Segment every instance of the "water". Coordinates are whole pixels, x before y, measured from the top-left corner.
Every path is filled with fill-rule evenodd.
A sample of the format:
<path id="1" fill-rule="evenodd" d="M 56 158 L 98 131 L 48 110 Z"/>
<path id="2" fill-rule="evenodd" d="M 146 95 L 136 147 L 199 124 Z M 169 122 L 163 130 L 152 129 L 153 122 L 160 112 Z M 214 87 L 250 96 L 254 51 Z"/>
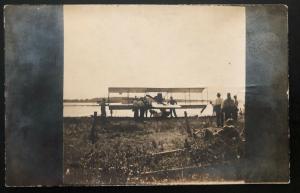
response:
<path id="1" fill-rule="evenodd" d="M 64 117 L 85 117 L 93 115 L 95 111 L 100 115 L 100 106 L 96 103 L 64 103 L 64 110 L 63 108 Z M 187 111 L 188 116 L 197 116 L 195 115 L 202 116 L 208 116 L 212 115 L 213 111 L 212 105 L 208 105 L 205 110 L 201 113 L 200 114 L 201 109 L 176 109 L 177 116 L 182 117 L 184 116 L 184 111 Z M 131 110 L 114 110 L 113 112 L 113 116 L 116 117 L 133 117 L 133 111 Z M 110 116 L 110 112 L 108 108 L 109 107 L 106 107 L 106 111 L 108 116 Z M 150 113 L 148 113 L 148 116 L 150 116 Z"/>

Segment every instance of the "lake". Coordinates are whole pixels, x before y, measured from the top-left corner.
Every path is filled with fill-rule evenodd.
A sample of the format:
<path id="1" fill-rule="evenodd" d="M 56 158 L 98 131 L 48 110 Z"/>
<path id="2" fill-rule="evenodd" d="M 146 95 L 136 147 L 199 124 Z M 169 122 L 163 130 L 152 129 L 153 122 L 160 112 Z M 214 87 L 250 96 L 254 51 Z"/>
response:
<path id="1" fill-rule="evenodd" d="M 80 102 L 75 103 L 67 102 L 69 103 L 64 103 L 64 110 L 63 108 L 64 117 L 82 117 L 91 116 L 96 110 L 99 115 L 100 115 L 100 106 L 96 103 L 78 103 Z M 184 116 L 184 111 L 187 111 L 188 116 L 197 116 L 195 115 L 202 116 L 207 116 L 212 115 L 213 111 L 212 105 L 208 105 L 206 109 L 201 113 L 200 114 L 201 109 L 176 109 L 177 116 L 182 117 Z M 131 110 L 114 110 L 113 112 L 113 116 L 116 117 L 133 117 L 133 111 Z M 106 107 L 107 115 L 111 116 L 108 107 Z M 150 116 L 150 113 L 148 113 L 148 116 Z"/>

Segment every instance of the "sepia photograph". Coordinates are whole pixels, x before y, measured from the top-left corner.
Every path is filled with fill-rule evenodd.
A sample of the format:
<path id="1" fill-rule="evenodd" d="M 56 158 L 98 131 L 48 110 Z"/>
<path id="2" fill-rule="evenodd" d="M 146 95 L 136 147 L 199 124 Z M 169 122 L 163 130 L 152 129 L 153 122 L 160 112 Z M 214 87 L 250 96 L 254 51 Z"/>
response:
<path id="1" fill-rule="evenodd" d="M 213 168 L 221 168 L 228 164 L 235 164 L 244 158 L 245 64 L 245 8 L 237 6 L 157 6 L 124 5 L 84 6 L 65 5 L 64 10 L 64 135 L 64 183 L 69 184 L 155 184 L 206 183 L 210 182 L 243 181 L 236 175 L 229 171 L 219 175 Z"/>
<path id="2" fill-rule="evenodd" d="M 167 185 L 245 184 L 252 183 L 290 183 L 289 168 L 288 81 L 287 10 L 286 5 L 107 5 L 9 5 L 5 7 L 5 121 L 6 186 L 35 186 L 39 185 L 88 186 L 136 185 L 140 186 Z"/>

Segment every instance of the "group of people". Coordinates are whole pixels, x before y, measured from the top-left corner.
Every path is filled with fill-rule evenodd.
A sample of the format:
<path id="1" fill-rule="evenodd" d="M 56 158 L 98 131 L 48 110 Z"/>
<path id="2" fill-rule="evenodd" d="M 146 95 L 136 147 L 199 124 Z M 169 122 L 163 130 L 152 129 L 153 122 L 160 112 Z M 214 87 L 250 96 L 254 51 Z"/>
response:
<path id="1" fill-rule="evenodd" d="M 172 116 L 177 117 L 177 115 L 175 109 L 176 108 L 170 108 L 170 112 L 165 109 L 161 109 L 161 113 L 159 113 L 151 109 L 152 104 L 150 98 L 149 100 L 146 96 L 138 98 L 135 95 L 135 97 L 133 100 L 133 105 L 132 110 L 134 113 L 134 119 L 137 120 L 143 119 L 144 117 L 148 117 L 148 112 L 150 112 L 150 117 L 154 116 L 154 114 L 159 115 L 162 117 L 167 117 L 169 116 L 174 117 Z M 101 116 L 102 118 L 106 118 L 106 100 L 103 98 L 101 102 L 99 103 L 101 112 Z M 160 104 L 164 104 L 163 102 L 163 98 L 159 94 L 156 96 L 151 98 L 156 101 L 156 102 Z M 174 105 L 178 103 L 177 102 L 171 95 L 169 102 L 168 100 L 168 104 Z"/>
<path id="2" fill-rule="evenodd" d="M 150 112 L 150 116 L 151 118 L 154 114 L 159 115 L 161 116 L 159 117 L 167 117 L 169 116 L 174 117 L 172 116 L 177 117 L 177 115 L 175 109 L 176 108 L 170 108 L 168 112 L 166 109 L 160 109 L 161 112 L 159 113 L 151 109 L 152 103 L 151 105 L 151 100 L 150 100 L 145 96 L 146 97 L 141 97 L 139 98 L 135 97 L 133 101 L 133 108 L 134 116 L 135 120 L 142 119 L 145 117 L 148 117 L 148 111 Z M 163 104 L 163 99 L 159 94 L 156 96 L 152 98 L 158 103 L 161 104 Z M 174 105 L 178 103 L 177 102 L 171 95 L 169 102 L 168 100 L 168 104 Z"/>
<path id="3" fill-rule="evenodd" d="M 135 97 L 133 101 L 133 109 L 132 109 L 134 113 L 134 119 L 136 120 L 140 118 L 148 117 L 148 112 L 151 106 L 151 101 L 148 100 L 147 97 L 141 97 L 139 98 Z"/>
<path id="4" fill-rule="evenodd" d="M 227 99 L 223 100 L 220 93 L 217 93 L 217 97 L 215 101 L 210 103 L 213 105 L 213 113 L 214 113 L 216 117 L 217 127 L 223 127 L 224 119 L 225 121 L 230 118 L 231 118 L 235 121 L 237 121 L 239 108 L 238 107 L 238 103 L 237 96 L 235 95 L 232 100 L 230 93 L 227 93 Z M 145 118 L 143 117 L 148 117 L 148 113 L 150 110 L 150 117 L 152 116 L 154 112 L 151 112 L 151 104 L 151 100 L 149 100 L 146 96 L 138 98 L 136 96 L 133 100 L 133 106 L 132 110 L 134 113 L 134 119 L 137 120 Z M 170 108 L 170 111 L 166 111 L 165 109 L 161 109 L 162 117 L 166 116 L 177 117 L 176 113 L 175 108 Z M 106 103 L 105 99 L 103 99 L 100 104 L 101 110 L 101 117 L 105 118 L 106 116 L 106 111 L 105 109 Z M 168 104 L 174 105 L 178 103 L 177 102 L 171 95 L 169 102 L 168 100 Z M 159 95 L 155 97 L 154 96 L 154 100 L 159 103 L 162 103 L 163 100 L 159 100 Z"/>
<path id="5" fill-rule="evenodd" d="M 231 98 L 231 94 L 229 93 L 227 93 L 227 97 L 224 101 L 221 97 L 221 93 L 217 93 L 217 97 L 213 105 L 213 111 L 216 116 L 217 127 L 223 127 L 224 120 L 225 118 L 225 121 L 230 118 L 234 120 L 235 121 L 237 121 L 239 108 L 238 107 L 238 102 L 237 97 L 235 94 L 234 99 Z"/>

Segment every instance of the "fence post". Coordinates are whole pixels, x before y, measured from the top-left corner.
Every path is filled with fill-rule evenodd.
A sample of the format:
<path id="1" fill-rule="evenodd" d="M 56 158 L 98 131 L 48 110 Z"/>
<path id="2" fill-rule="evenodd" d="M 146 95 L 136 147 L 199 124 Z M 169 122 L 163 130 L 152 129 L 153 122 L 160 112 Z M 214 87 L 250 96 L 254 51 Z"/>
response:
<path id="1" fill-rule="evenodd" d="M 95 131 L 96 127 L 95 129 L 97 117 L 97 113 L 95 110 L 93 117 L 93 122 L 90 135 L 90 139 L 93 145 L 97 139 L 95 133 Z"/>
<path id="2" fill-rule="evenodd" d="M 186 127 L 187 132 L 190 137 L 193 137 L 193 132 L 191 128 L 190 127 L 187 115 L 187 113 L 188 112 L 184 111 L 184 115 L 185 119 Z"/>

